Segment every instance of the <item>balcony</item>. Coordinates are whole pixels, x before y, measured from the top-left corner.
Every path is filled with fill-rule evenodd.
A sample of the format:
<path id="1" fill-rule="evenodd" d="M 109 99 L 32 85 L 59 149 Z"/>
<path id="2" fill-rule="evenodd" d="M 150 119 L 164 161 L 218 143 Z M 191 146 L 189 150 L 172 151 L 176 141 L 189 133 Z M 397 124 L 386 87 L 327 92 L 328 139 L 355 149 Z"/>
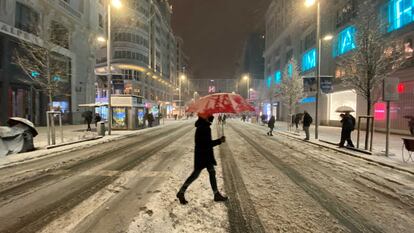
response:
<path id="1" fill-rule="evenodd" d="M 80 12 L 72 8 L 68 3 L 63 0 L 59 0 L 59 5 L 63 8 L 73 16 L 79 19 L 81 19 L 82 15 Z"/>

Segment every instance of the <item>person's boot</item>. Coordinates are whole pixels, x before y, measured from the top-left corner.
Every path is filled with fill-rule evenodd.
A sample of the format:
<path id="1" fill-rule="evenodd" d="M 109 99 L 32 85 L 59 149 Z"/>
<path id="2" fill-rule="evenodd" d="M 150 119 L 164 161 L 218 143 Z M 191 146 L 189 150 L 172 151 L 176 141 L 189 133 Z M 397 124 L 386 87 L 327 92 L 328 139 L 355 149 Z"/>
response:
<path id="1" fill-rule="evenodd" d="M 228 200 L 228 197 L 223 196 L 218 192 L 214 194 L 214 201 L 217 202 L 224 202 Z"/>
<path id="2" fill-rule="evenodd" d="M 184 193 L 180 192 L 178 192 L 176 196 L 179 200 L 180 204 L 185 205 L 189 202 L 185 199 Z"/>

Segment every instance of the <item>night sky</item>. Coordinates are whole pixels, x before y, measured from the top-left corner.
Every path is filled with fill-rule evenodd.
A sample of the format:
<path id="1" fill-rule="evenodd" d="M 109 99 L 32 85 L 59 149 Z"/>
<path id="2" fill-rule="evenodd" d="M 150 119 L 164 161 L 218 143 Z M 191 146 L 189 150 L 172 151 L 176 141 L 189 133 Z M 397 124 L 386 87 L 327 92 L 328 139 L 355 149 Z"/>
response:
<path id="1" fill-rule="evenodd" d="M 237 71 L 240 66 L 240 59 L 242 55 L 243 47 L 249 33 L 264 31 L 264 14 L 271 0 L 169 0 L 173 7 L 173 16 L 172 21 L 174 33 L 184 39 L 184 51 L 190 59 L 190 65 L 193 72 L 194 78 L 217 79 L 230 78 L 234 78 Z"/>

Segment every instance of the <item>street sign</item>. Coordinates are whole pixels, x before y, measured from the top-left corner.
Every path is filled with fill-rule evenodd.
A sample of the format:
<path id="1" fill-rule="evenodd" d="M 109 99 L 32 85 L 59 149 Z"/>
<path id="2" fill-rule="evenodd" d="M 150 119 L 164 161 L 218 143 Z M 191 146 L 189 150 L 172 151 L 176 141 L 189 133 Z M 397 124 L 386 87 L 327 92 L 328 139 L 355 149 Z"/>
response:
<path id="1" fill-rule="evenodd" d="M 321 74 L 320 79 L 320 88 L 322 92 L 322 93 L 327 94 L 331 93 L 333 90 L 333 84 L 332 86 L 333 80 L 333 76 L 328 76 L 324 75 L 323 77 Z M 304 78 L 303 76 L 304 86 L 304 92 L 316 92 L 316 77 L 314 76 L 305 76 Z"/>
<path id="2" fill-rule="evenodd" d="M 320 86 L 321 90 L 324 94 L 328 94 L 332 92 L 333 90 L 332 81 L 333 83 L 333 76 L 321 76 L 320 79 Z"/>
<path id="3" fill-rule="evenodd" d="M 398 101 L 399 99 L 399 94 L 398 89 L 399 79 L 395 77 L 389 77 L 383 80 L 383 101 Z"/>

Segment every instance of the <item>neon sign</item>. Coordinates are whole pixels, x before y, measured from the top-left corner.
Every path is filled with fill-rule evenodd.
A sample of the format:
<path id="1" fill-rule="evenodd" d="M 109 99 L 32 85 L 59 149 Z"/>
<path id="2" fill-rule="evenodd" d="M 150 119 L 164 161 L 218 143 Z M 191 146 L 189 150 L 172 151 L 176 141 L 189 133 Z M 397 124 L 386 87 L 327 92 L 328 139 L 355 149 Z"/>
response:
<path id="1" fill-rule="evenodd" d="M 281 77 L 282 79 L 281 72 L 280 70 L 279 70 L 275 72 L 275 84 L 280 84 L 281 82 Z"/>
<path id="2" fill-rule="evenodd" d="M 287 74 L 289 78 L 292 78 L 293 72 L 293 67 L 292 63 L 289 63 L 287 67 Z"/>
<path id="3" fill-rule="evenodd" d="M 316 67 L 316 48 L 314 48 L 304 53 L 304 55 L 302 57 L 302 71 L 304 72 L 312 69 Z"/>
<path id="4" fill-rule="evenodd" d="M 414 22 L 414 0 L 390 0 L 387 11 L 388 15 L 388 32 L 399 29 L 408 24 Z"/>
<path id="5" fill-rule="evenodd" d="M 333 56 L 336 57 L 336 56 L 340 56 L 356 48 L 355 38 L 355 34 L 356 30 L 354 26 L 349 26 L 344 29 L 338 34 L 337 38 L 333 52 Z"/>
<path id="6" fill-rule="evenodd" d="M 267 78 L 267 87 L 270 88 L 272 81 L 272 77 L 270 76 L 268 77 Z"/>

